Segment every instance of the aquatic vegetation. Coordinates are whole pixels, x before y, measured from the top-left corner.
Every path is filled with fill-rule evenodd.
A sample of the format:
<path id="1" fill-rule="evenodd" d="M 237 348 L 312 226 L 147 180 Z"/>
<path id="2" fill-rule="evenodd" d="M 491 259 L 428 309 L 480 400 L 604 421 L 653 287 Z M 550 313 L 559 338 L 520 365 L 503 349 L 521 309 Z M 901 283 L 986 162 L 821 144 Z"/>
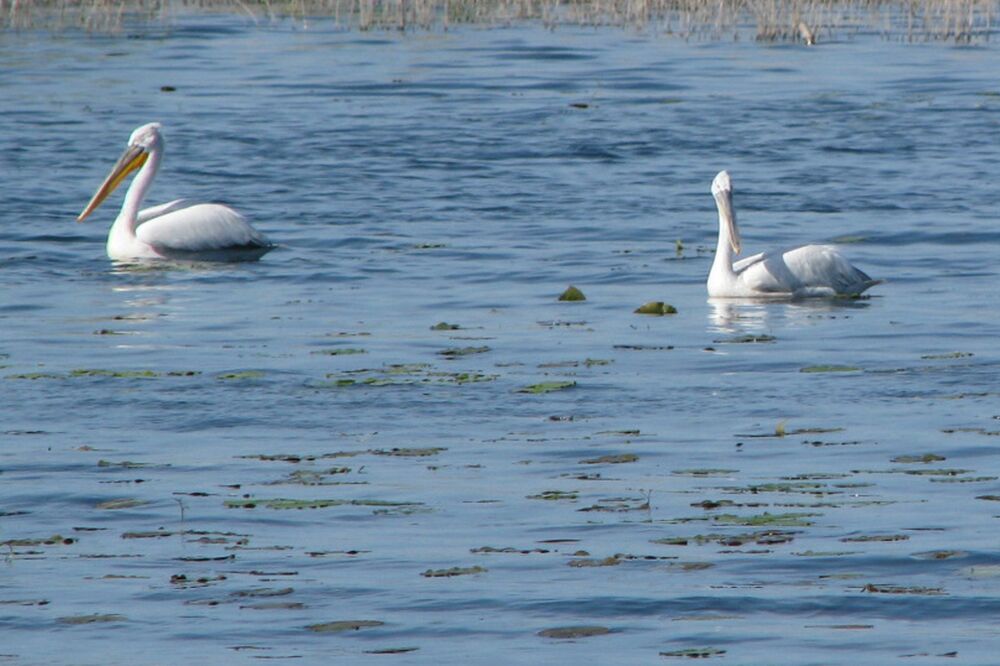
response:
<path id="1" fill-rule="evenodd" d="M 667 304 L 661 301 L 646 302 L 634 311 L 633 313 L 640 314 L 661 316 L 671 314 L 676 314 L 677 310 L 673 305 Z"/>
<path id="2" fill-rule="evenodd" d="M 722 656 L 726 654 L 726 650 L 708 647 L 702 648 L 690 648 L 667 651 L 661 651 L 659 656 L 674 658 L 689 658 L 700 659 L 718 656 Z"/>
<path id="3" fill-rule="evenodd" d="M 340 620 L 328 622 L 306 625 L 306 630 L 318 633 L 339 633 L 383 626 L 385 622 L 374 620 Z"/>
<path id="4" fill-rule="evenodd" d="M 261 371 L 253 370 L 242 371 L 229 373 L 224 373 L 216 375 L 216 379 L 226 381 L 232 381 L 251 380 L 263 378 L 265 374 Z"/>
<path id="5" fill-rule="evenodd" d="M 349 499 L 314 499 L 264 498 L 248 498 L 230 499 L 223 502 L 226 508 L 254 509 L 259 507 L 277 510 L 289 510 L 318 509 L 331 507 L 350 506 L 375 507 L 379 508 L 390 507 L 398 507 L 403 508 L 421 506 L 421 502 L 398 502 L 381 500 Z"/>
<path id="6" fill-rule="evenodd" d="M 930 354 L 921 356 L 921 359 L 926 360 L 951 360 L 972 357 L 974 354 L 970 352 L 950 352 L 952 353 Z"/>
<path id="7" fill-rule="evenodd" d="M 568 566 L 577 568 L 592 567 L 597 567 L 616 566 L 621 563 L 621 559 L 617 556 L 609 556 L 609 557 L 597 559 L 593 558 L 578 558 L 567 561 Z"/>
<path id="8" fill-rule="evenodd" d="M 713 517 L 715 523 L 723 525 L 750 526 L 807 527 L 814 523 L 806 518 L 823 515 L 815 513 L 791 513 L 773 514 L 766 512 L 761 514 L 749 516 L 740 516 L 733 514 L 721 514 Z"/>
<path id="9" fill-rule="evenodd" d="M 485 353 L 491 351 L 491 347 L 483 345 L 485 346 L 473 346 L 453 348 L 446 349 L 438 352 L 438 354 L 450 359 Z"/>
<path id="10" fill-rule="evenodd" d="M 416 448 L 402 448 L 380 449 L 374 449 L 368 452 L 374 455 L 400 457 L 427 457 L 436 455 L 448 449 L 444 447 L 418 447 Z"/>
<path id="11" fill-rule="evenodd" d="M 460 330 L 462 327 L 456 324 L 450 324 L 443 321 L 431 326 L 430 329 L 436 331 L 447 331 Z"/>
<path id="12" fill-rule="evenodd" d="M 903 455 L 892 457 L 890 462 L 907 464 L 920 463 L 925 464 L 933 462 L 938 462 L 946 460 L 946 457 L 935 454 L 925 454 L 921 455 Z"/>
<path id="13" fill-rule="evenodd" d="M 752 334 L 747 334 L 728 338 L 722 338 L 713 340 L 713 343 L 718 344 L 744 344 L 767 343 L 775 342 L 778 339 L 774 336 L 763 334 L 756 335 Z"/>
<path id="14" fill-rule="evenodd" d="M 527 499 L 532 499 L 550 501 L 576 501 L 579 497 L 579 491 L 568 491 L 551 490 L 527 496 Z"/>
<path id="15" fill-rule="evenodd" d="M 98 503 L 95 508 L 103 510 L 119 510 L 135 508 L 148 504 L 148 501 L 135 498 L 121 498 Z"/>
<path id="16" fill-rule="evenodd" d="M 0 547 L 12 548 L 17 547 L 34 547 L 46 545 L 69 545 L 76 543 L 76 539 L 64 537 L 58 534 L 47 537 L 12 539 L 8 539 L 0 542 Z"/>
<path id="17" fill-rule="evenodd" d="M 562 292 L 558 298 L 559 301 L 585 301 L 586 297 L 581 290 L 573 286 L 570 286 Z"/>
<path id="18" fill-rule="evenodd" d="M 552 381 L 550 382 L 543 382 L 530 385 L 517 389 L 516 393 L 541 394 L 564 390 L 576 386 L 576 381 Z"/>
<path id="19" fill-rule="evenodd" d="M 367 350 L 360 348 L 334 348 L 330 349 L 316 350 L 310 353 L 314 355 L 325 355 L 332 356 L 353 355 L 366 354 Z"/>
<path id="20" fill-rule="evenodd" d="M 485 573 L 489 570 L 484 567 L 476 566 L 470 567 L 454 567 L 446 569 L 429 569 L 421 573 L 421 576 L 429 578 L 452 577 Z"/>
<path id="21" fill-rule="evenodd" d="M 843 365 L 813 365 L 800 368 L 800 372 L 805 373 L 833 373 L 856 372 L 861 371 L 861 368 L 853 366 Z"/>
<path id="22" fill-rule="evenodd" d="M 538 632 L 538 635 L 545 638 L 560 639 L 572 639 L 604 635 L 612 633 L 612 630 L 604 626 L 586 625 L 581 626 L 576 626 L 556 627 L 542 630 Z"/>
<path id="23" fill-rule="evenodd" d="M 613 454 L 601 456 L 595 458 L 580 460 L 581 464 L 617 464 L 632 463 L 639 460 L 639 456 L 635 454 L 626 453 L 624 454 Z"/>
<path id="24" fill-rule="evenodd" d="M 56 621 L 62 624 L 73 625 L 80 625 L 101 623 L 124 622 L 128 620 L 125 616 L 118 614 L 87 614 L 83 615 L 65 616 L 56 618 Z"/>

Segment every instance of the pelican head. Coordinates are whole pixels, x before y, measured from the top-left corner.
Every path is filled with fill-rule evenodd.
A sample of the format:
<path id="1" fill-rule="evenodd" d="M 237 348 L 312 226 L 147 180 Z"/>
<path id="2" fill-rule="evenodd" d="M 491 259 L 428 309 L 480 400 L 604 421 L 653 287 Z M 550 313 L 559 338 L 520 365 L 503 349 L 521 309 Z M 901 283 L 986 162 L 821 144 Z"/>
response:
<path id="1" fill-rule="evenodd" d="M 720 217 L 720 233 L 725 235 L 733 252 L 737 255 L 741 249 L 741 241 L 732 204 L 732 186 L 729 173 L 724 170 L 718 173 L 712 183 L 711 191 L 716 201 Z"/>
<path id="2" fill-rule="evenodd" d="M 152 152 L 159 149 L 162 145 L 162 138 L 159 132 L 161 125 L 154 122 L 142 126 L 133 131 L 129 139 L 126 149 L 85 208 L 77 218 L 78 223 L 84 221 L 124 180 L 127 176 L 144 165 Z"/>

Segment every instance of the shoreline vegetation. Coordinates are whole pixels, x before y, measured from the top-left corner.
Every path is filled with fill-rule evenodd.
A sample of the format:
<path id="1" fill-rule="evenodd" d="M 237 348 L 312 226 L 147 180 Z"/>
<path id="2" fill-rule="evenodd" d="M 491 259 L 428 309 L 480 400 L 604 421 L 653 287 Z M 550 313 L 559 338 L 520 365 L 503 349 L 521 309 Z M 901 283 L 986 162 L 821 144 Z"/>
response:
<path id="1" fill-rule="evenodd" d="M 533 22 L 554 30 L 561 26 L 614 26 L 687 39 L 722 40 L 754 39 L 764 42 L 795 42 L 811 44 L 862 34 L 876 34 L 887 40 L 914 42 L 941 41 L 963 44 L 988 42 L 997 29 L 1000 0 L 193 0 L 0 0 L 0 30 L 42 30 L 116 33 L 168 28 L 175 18 L 196 13 L 226 13 L 245 16 L 257 24 L 291 20 L 305 25 L 329 22 L 343 30 L 445 30 L 458 26 L 501 27 Z"/>

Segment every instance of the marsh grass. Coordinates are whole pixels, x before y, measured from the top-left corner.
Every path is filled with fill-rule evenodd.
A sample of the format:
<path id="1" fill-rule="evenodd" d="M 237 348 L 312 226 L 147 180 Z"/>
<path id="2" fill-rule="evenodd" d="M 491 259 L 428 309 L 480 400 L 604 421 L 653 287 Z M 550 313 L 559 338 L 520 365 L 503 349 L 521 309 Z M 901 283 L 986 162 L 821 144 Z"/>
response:
<path id="1" fill-rule="evenodd" d="M 306 25 L 327 20 L 344 29 L 375 30 L 447 29 L 452 25 L 501 26 L 538 21 L 552 30 L 563 25 L 624 27 L 689 39 L 730 39 L 753 38 L 763 42 L 792 41 L 813 44 L 861 32 L 875 32 L 887 39 L 911 41 L 943 40 L 964 43 L 988 40 L 995 30 L 1000 0 L 0 0 L 0 29 L 81 29 L 93 32 L 116 32 L 168 24 L 177 15 L 195 12 L 243 13 L 256 23 L 293 20 Z"/>

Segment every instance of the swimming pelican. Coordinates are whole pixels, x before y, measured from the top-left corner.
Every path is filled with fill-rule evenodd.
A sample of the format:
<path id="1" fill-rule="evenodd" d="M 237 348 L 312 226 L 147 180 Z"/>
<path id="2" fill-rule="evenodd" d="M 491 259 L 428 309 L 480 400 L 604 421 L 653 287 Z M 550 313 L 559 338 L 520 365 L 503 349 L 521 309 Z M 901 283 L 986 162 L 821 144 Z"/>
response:
<path id="1" fill-rule="evenodd" d="M 209 203 L 196 203 L 181 199 L 139 211 L 140 205 L 157 172 L 163 152 L 163 142 L 160 123 L 149 123 L 138 128 L 132 133 L 125 151 L 77 219 L 81 223 L 105 200 L 132 171 L 140 170 L 127 190 L 121 210 L 108 235 L 107 254 L 112 260 L 127 261 L 154 259 L 204 260 L 212 261 L 254 261 L 275 247 L 261 233 L 252 227 L 240 213 L 225 205 Z"/>
<path id="2" fill-rule="evenodd" d="M 733 262 L 733 258 L 741 251 L 741 241 L 732 204 L 732 185 L 727 171 L 721 171 L 714 179 L 711 189 L 718 208 L 720 229 L 717 250 L 707 283 L 710 298 L 780 298 L 856 296 L 879 282 L 853 266 L 831 245 L 808 245 L 792 249 L 761 253 Z"/>

